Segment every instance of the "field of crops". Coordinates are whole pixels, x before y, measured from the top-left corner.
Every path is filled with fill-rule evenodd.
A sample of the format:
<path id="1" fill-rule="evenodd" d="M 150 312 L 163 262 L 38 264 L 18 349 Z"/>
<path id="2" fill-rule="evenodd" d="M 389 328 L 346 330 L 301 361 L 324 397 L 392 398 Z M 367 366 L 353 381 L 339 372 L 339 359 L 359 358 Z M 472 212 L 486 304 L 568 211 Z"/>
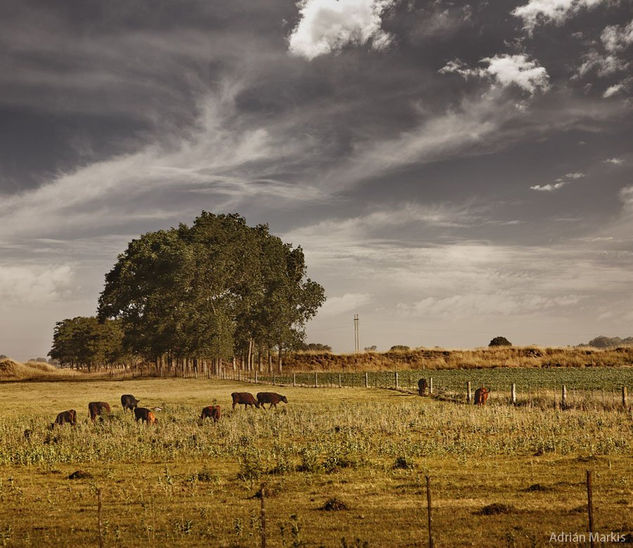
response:
<path id="1" fill-rule="evenodd" d="M 231 408 L 231 391 L 257 391 L 261 388 L 243 383 L 201 379 L 145 379 L 130 381 L 100 381 L 6 384 L 0 386 L 0 538 L 5 544 L 23 546 L 96 544 L 100 533 L 105 545 L 183 545 L 254 546 L 262 533 L 257 493 L 262 483 L 267 485 L 268 546 L 421 546 L 426 536 L 424 475 L 432 476 L 436 546 L 491 545 L 541 545 L 551 530 L 586 530 L 584 476 L 587 467 L 597 471 L 596 502 L 599 530 L 633 531 L 633 478 L 630 473 L 633 424 L 631 413 L 618 410 L 517 407 L 494 401 L 484 408 L 378 389 L 275 387 L 287 395 L 290 403 L 271 410 Z M 157 426 L 139 425 L 117 405 L 121 393 L 133 393 L 147 406 L 161 408 Z M 101 399 L 114 405 L 111 418 L 92 424 L 88 419 L 87 402 Z M 57 412 L 75 407 L 80 418 L 78 426 L 47 429 Z M 218 402 L 225 412 L 219 423 L 198 423 L 201 406 Z M 101 527 L 98 523 L 97 490 L 102 494 Z M 68 478 L 79 470 L 79 479 Z"/>
<path id="2" fill-rule="evenodd" d="M 418 380 L 424 378 L 428 380 L 432 377 L 435 390 L 441 392 L 465 393 L 466 382 L 470 381 L 473 387 L 484 385 L 494 392 L 508 392 L 514 382 L 519 393 L 534 393 L 547 390 L 559 390 L 563 384 L 570 390 L 592 390 L 616 392 L 621 390 L 622 386 L 633 387 L 633 367 L 596 368 L 495 368 L 434 370 L 405 370 L 398 372 L 398 383 L 400 387 L 416 389 Z M 319 372 L 317 373 L 300 373 L 270 376 L 258 375 L 258 380 L 283 384 L 295 383 L 313 387 L 315 383 L 322 386 L 347 386 L 365 387 L 365 372 Z M 370 387 L 395 388 L 395 371 L 380 371 L 367 373 L 367 380 Z"/>

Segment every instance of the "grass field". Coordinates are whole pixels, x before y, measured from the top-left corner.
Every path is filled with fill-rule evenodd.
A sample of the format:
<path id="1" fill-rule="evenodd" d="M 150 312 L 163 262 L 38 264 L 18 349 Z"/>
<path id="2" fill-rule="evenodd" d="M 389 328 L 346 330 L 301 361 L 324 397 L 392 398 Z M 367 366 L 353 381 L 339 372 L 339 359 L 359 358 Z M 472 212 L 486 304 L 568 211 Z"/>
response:
<path id="1" fill-rule="evenodd" d="M 106 546 L 210 545 L 215 546 L 258 546 L 260 531 L 258 490 L 264 482 L 271 495 L 266 499 L 268 546 L 424 546 L 427 540 L 424 476 L 431 475 L 434 511 L 433 524 L 436 546 L 539 546 L 547 544 L 551 533 L 587 531 L 585 469 L 595 470 L 594 501 L 597 531 L 633 532 L 633 416 L 625 410 L 514 407 L 493 399 L 486 409 L 395 392 L 360 388 L 274 388 L 288 396 L 289 404 L 270 411 L 230 408 L 231 391 L 259 391 L 252 385 L 198 379 L 145 379 L 128 381 L 41 382 L 0 384 L 0 539 L 8 546 L 96 545 L 98 540 L 97 489 L 102 491 L 102 535 Z M 138 424 L 117 405 L 122 393 L 134 393 L 144 406 L 162 406 L 156 427 Z M 95 399 L 111 402 L 114 412 L 110 420 L 90 425 L 86 405 Z M 77 427 L 46 428 L 59 411 L 75 407 L 81 420 Z M 201 407 L 218 402 L 225 413 L 219 424 L 197 423 Z M 78 469 L 92 477 L 68 479 Z M 332 497 L 343 504 L 326 505 Z"/>

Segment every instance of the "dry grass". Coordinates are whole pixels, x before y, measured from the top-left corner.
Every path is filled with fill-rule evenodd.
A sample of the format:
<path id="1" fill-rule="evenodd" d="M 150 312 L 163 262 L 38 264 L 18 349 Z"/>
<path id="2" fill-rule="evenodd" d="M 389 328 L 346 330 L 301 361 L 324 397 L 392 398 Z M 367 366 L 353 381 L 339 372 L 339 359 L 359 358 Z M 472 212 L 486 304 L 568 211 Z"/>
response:
<path id="1" fill-rule="evenodd" d="M 58 378 L 68 379 L 79 374 L 75 371 L 66 369 L 60 369 L 44 362 L 33 362 L 21 363 L 7 358 L 0 360 L 0 381 L 17 381 Z"/>
<path id="2" fill-rule="evenodd" d="M 585 468 L 597 470 L 594 493 L 598 531 L 633 530 L 633 478 L 630 473 L 632 416 L 598 409 L 559 409 L 495 404 L 483 408 L 375 389 L 274 388 L 288 396 L 289 404 L 273 411 L 230 409 L 230 393 L 236 390 L 257 392 L 257 387 L 235 383 L 187 379 L 148 379 L 131 381 L 0 384 L 0 539 L 13 546 L 97 544 L 96 488 L 103 489 L 103 533 L 106 545 L 129 546 L 184 545 L 257 546 L 259 531 L 257 491 L 263 481 L 269 486 L 267 503 L 269 546 L 422 546 L 426 535 L 424 475 L 431 474 L 437 546 L 544 545 L 552 532 L 586 530 L 586 515 L 573 511 L 585 501 L 583 482 Z M 121 393 L 134 393 L 146 407 L 162 406 L 157 427 L 139 425 L 118 406 Z M 110 401 L 114 411 L 111 419 L 93 425 L 88 421 L 87 403 L 92 400 Z M 45 429 L 58 411 L 75 407 L 81 420 L 76 428 Z M 197 422 L 201 407 L 218 402 L 225 413 L 219 424 Z M 485 508 L 495 503 L 509 511 L 490 516 Z M 331 498 L 342 502 L 337 511 L 323 511 Z M 77 469 L 93 476 L 82 479 L 67 479 Z"/>
<path id="3" fill-rule="evenodd" d="M 376 352 L 367 352 L 356 354 L 341 354 L 306 352 L 292 354 L 285 359 L 285 368 L 289 371 L 372 371 L 398 369 L 440 369 L 510 367 L 608 367 L 633 365 L 633 347 L 629 346 L 615 349 L 602 349 L 582 347 L 547 348 L 533 346 L 529 347 L 490 347 L 467 350 L 435 349 L 420 348 L 411 350 L 380 353 Z"/>

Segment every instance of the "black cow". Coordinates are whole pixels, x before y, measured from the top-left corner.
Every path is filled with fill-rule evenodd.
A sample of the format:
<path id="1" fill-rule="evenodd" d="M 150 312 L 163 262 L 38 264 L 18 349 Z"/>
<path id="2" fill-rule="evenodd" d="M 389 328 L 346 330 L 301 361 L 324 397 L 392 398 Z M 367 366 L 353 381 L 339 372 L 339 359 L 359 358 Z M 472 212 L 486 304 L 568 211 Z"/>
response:
<path id="1" fill-rule="evenodd" d="M 54 423 L 51 423 L 50 428 L 53 429 L 55 425 L 59 425 L 70 424 L 71 426 L 75 426 L 77 421 L 76 414 L 76 410 L 72 409 L 66 411 L 60 412 L 57 416 Z"/>
<path id="2" fill-rule="evenodd" d="M 136 409 L 140 400 L 136 399 L 133 395 L 129 394 L 121 395 L 121 404 L 123 408 L 124 412 L 128 409 L 132 410 Z"/>

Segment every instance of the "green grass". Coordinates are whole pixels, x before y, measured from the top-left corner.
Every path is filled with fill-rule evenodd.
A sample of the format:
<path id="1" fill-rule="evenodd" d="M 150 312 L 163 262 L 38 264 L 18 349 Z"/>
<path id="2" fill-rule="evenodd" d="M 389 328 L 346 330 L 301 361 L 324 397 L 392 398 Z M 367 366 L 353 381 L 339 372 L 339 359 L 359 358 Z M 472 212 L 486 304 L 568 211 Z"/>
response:
<path id="1" fill-rule="evenodd" d="M 181 545 L 256 546 L 259 538 L 259 499 L 253 498 L 262 483 L 267 483 L 268 546 L 344 546 L 363 546 L 422 546 L 426 538 L 424 475 L 432 476 L 435 536 L 438 546 L 545 545 L 551 531 L 586 531 L 586 514 L 578 509 L 585 503 L 584 470 L 596 470 L 594 501 L 598 531 L 633 530 L 633 480 L 631 469 L 633 420 L 630 412 L 593 408 L 558 409 L 535 406 L 509 406 L 499 400 L 484 408 L 382 390 L 357 388 L 272 388 L 287 395 L 290 404 L 268 411 L 230 407 L 231 391 L 259 391 L 257 386 L 217 381 L 186 379 L 151 379 L 128 381 L 30 383 L 0 385 L 0 542 L 18 546 L 97 544 L 96 489 L 103 489 L 102 525 L 106 545 L 129 546 Z M 137 424 L 120 410 L 119 398 L 122 393 L 134 393 L 144 406 L 162 406 L 156 427 Z M 114 416 L 102 423 L 90 424 L 86 405 L 94 399 L 111 402 Z M 81 420 L 77 427 L 46 429 L 59 411 L 75 407 Z M 218 402 L 225 413 L 218 424 L 197 422 L 202 406 Z M 485 516 L 480 510 L 493 502 L 508 505 L 509 513 Z M 333 496 L 345 503 L 347 510 L 327 511 L 320 508 Z M 81 468 L 93 477 L 71 481 L 67 475 Z M 24 429 L 32 430 L 29 440 L 24 437 Z"/>
<path id="2" fill-rule="evenodd" d="M 564 384 L 571 390 L 598 390 L 613 391 L 620 390 L 623 385 L 633 389 L 633 367 L 598 367 L 592 368 L 501 368 L 430 370 L 403 370 L 398 373 L 399 385 L 403 387 L 417 388 L 417 381 L 421 378 L 433 378 L 434 388 L 454 392 L 463 392 L 467 381 L 471 381 L 473 388 L 483 384 L 495 391 L 509 391 L 511 384 L 515 383 L 519 392 L 559 389 Z M 322 386 L 338 386 L 340 377 L 343 386 L 363 387 L 365 382 L 365 372 L 348 372 L 344 373 L 326 372 L 318 372 L 316 381 Z M 388 388 L 395 385 L 394 371 L 367 372 L 370 386 Z M 298 384 L 313 386 L 315 381 L 315 373 L 296 373 L 294 378 Z M 293 374 L 280 375 L 275 375 L 275 381 L 284 384 L 293 384 Z M 272 380 L 272 376 L 259 375 L 259 379 Z"/>

